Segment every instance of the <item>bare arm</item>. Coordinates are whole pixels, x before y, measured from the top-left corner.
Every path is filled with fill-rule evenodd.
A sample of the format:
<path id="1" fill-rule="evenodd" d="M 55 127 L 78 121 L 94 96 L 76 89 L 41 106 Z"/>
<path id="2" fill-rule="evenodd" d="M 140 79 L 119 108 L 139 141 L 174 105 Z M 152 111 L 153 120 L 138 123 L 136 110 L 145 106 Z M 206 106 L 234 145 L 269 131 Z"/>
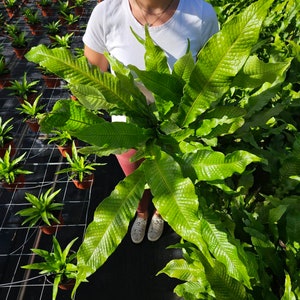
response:
<path id="1" fill-rule="evenodd" d="M 99 67 L 101 71 L 105 72 L 106 70 L 107 72 L 109 64 L 108 62 L 104 55 L 93 50 L 87 46 L 85 44 L 84 49 L 84 54 L 88 60 L 91 64 Z"/>

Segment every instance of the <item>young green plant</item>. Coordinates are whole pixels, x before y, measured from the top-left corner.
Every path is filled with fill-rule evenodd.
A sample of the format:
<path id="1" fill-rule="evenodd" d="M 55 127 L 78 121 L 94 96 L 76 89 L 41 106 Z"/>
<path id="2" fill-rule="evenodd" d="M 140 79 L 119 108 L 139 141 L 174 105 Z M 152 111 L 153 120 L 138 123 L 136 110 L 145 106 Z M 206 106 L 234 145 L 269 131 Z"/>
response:
<path id="1" fill-rule="evenodd" d="M 104 164 L 89 161 L 87 156 L 79 154 L 76 146 L 74 140 L 72 143 L 72 156 L 70 156 L 67 152 L 66 157 L 69 164 L 69 167 L 60 170 L 55 174 L 60 174 L 67 173 L 70 179 L 76 179 L 82 182 L 85 177 L 92 174 L 96 169 L 95 168 L 96 166 L 100 166 Z"/>
<path id="2" fill-rule="evenodd" d="M 6 87 L 6 89 L 13 91 L 8 95 L 13 95 L 24 100 L 27 100 L 29 95 L 33 93 L 37 92 L 36 88 L 39 82 L 39 80 L 37 80 L 29 81 L 27 78 L 27 72 L 24 72 L 23 77 L 22 75 L 21 81 L 17 80 L 14 80 L 10 81 L 10 86 Z"/>
<path id="3" fill-rule="evenodd" d="M 2 147 L 13 139 L 13 133 L 12 135 L 13 126 L 11 123 L 13 119 L 14 118 L 11 118 L 5 121 L 4 122 L 1 116 L 0 117 L 0 147 Z"/>
<path id="4" fill-rule="evenodd" d="M 90 145 L 85 151 L 102 156 L 122 153 L 134 148 L 138 151 L 132 161 L 144 159 L 139 168 L 119 183 L 111 194 L 99 204 L 81 245 L 78 250 L 78 276 L 73 295 L 81 282 L 102 266 L 125 236 L 147 183 L 153 196 L 153 204 L 163 218 L 182 239 L 183 258 L 172 260 L 162 272 L 185 282 L 176 287 L 175 293 L 187 299 L 278 299 L 299 296 L 299 275 L 293 266 L 299 265 L 299 184 L 288 176 L 300 174 L 299 153 L 299 54 L 299 31 L 295 26 L 299 10 L 299 1 L 279 1 L 273 16 L 281 18 L 283 5 L 293 8 L 285 10 L 288 17 L 278 26 L 267 27 L 268 20 L 264 23 L 274 5 L 273 1 L 258 0 L 250 5 L 242 12 L 231 17 L 200 51 L 195 62 L 189 51 L 175 63 L 173 70 L 169 69 L 165 53 L 153 41 L 146 25 L 144 39 L 134 34 L 145 47 L 145 70 L 140 70 L 133 66 L 127 66 L 106 54 L 114 74 L 101 72 L 97 67 L 90 66 L 84 57 L 75 59 L 71 52 L 63 48 L 52 50 L 45 46 L 33 48 L 27 58 L 47 68 L 66 80 L 78 102 L 63 100 L 56 102 L 51 112 L 43 119 L 42 126 L 49 130 L 54 127 L 64 130 Z M 127 115 L 128 122 L 108 122 L 96 116 L 91 110 L 105 109 L 110 114 Z M 145 97 L 136 85 L 138 80 L 151 92 L 156 101 L 148 105 Z M 260 54 L 264 54 L 272 48 L 269 61 L 262 61 Z M 267 34 L 274 28 L 281 31 L 270 38 Z M 269 37 L 273 44 L 260 39 L 262 33 Z M 104 230 L 99 234 L 99 225 Z"/>
<path id="5" fill-rule="evenodd" d="M 21 107 L 17 107 L 16 109 L 24 116 L 24 121 L 29 120 L 38 119 L 38 115 L 42 112 L 45 106 L 46 105 L 39 105 L 40 97 L 41 99 L 42 94 L 39 94 L 35 100 L 31 103 L 25 99 L 23 103 L 21 103 Z"/>
<path id="6" fill-rule="evenodd" d="M 32 174 L 32 171 L 26 170 L 24 169 L 22 164 L 24 161 L 26 153 L 24 153 L 21 155 L 17 157 L 12 158 L 11 155 L 11 146 L 9 146 L 9 147 L 6 151 L 4 157 L 0 157 L 0 181 L 4 182 L 8 184 L 13 184 L 16 180 L 16 179 L 19 175 Z"/>
<path id="7" fill-rule="evenodd" d="M 67 244 L 67 245 L 63 250 L 55 236 L 53 236 L 53 250 L 52 252 L 42 249 L 31 249 L 33 253 L 41 258 L 43 262 L 34 263 L 22 266 L 22 268 L 32 270 L 39 270 L 41 275 L 45 275 L 49 277 L 54 277 L 53 287 L 52 292 L 52 300 L 55 300 L 57 296 L 59 285 L 63 282 L 67 280 L 73 280 L 77 277 L 76 252 L 71 251 L 71 248 L 77 239 L 77 237 Z"/>
<path id="8" fill-rule="evenodd" d="M 62 210 L 64 205 L 61 203 L 55 202 L 55 197 L 60 193 L 61 189 L 54 191 L 53 192 L 53 188 L 49 188 L 46 192 L 42 193 L 38 196 L 30 193 L 25 193 L 25 198 L 31 205 L 31 207 L 25 208 L 17 212 L 16 215 L 20 215 L 21 217 L 25 217 L 25 219 L 22 223 L 22 225 L 27 224 L 30 228 L 36 225 L 41 221 L 49 226 L 51 226 L 53 222 L 60 225 L 60 222 L 53 212 Z"/>

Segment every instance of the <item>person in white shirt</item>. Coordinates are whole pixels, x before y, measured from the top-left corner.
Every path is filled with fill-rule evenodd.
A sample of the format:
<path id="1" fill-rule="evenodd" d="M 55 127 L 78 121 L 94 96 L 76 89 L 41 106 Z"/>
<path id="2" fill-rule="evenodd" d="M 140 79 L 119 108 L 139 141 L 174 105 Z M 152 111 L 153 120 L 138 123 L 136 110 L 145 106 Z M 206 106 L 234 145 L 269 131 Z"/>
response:
<path id="1" fill-rule="evenodd" d="M 217 16 L 212 6 L 203 0 L 103 0 L 93 10 L 83 37 L 84 47 L 84 53 L 90 63 L 97 66 L 103 71 L 108 71 L 109 64 L 103 53 L 107 52 L 125 65 L 133 65 L 141 70 L 145 69 L 144 57 L 145 49 L 132 33 L 131 29 L 142 38 L 146 37 L 144 25 L 148 25 L 150 36 L 158 46 L 163 49 L 167 56 L 168 65 L 171 71 L 175 62 L 186 53 L 190 41 L 190 50 L 195 60 L 199 51 L 213 34 L 219 30 Z M 134 243 L 139 243 L 143 241 L 146 229 L 148 217 L 148 208 L 151 195 L 150 190 L 145 190 L 144 194 L 137 209 L 137 215 L 131 230 L 131 238 Z M 164 221 L 156 210 L 151 219 L 147 236 L 150 241 L 157 241 L 163 233 Z M 132 149 L 125 153 L 116 156 L 123 171 L 126 176 L 132 173 L 138 166 L 140 162 L 134 163 L 130 162 L 130 158 L 136 151 Z M 112 116 L 112 121 L 124 121 L 125 116 Z"/>

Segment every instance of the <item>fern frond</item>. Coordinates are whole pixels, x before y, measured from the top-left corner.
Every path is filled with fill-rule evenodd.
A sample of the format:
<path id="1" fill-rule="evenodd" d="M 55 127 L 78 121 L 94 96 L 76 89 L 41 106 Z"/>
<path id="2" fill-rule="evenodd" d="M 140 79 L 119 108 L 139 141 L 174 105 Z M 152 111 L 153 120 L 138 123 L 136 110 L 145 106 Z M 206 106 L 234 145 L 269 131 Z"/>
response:
<path id="1" fill-rule="evenodd" d="M 261 0 L 252 4 L 242 13 L 234 17 L 224 25 L 221 31 L 214 35 L 200 52 L 198 56 L 198 60 L 188 83 L 185 87 L 184 94 L 176 117 L 174 116 L 178 125 L 182 127 L 186 127 L 211 106 L 211 104 L 219 100 L 222 95 L 228 90 L 234 77 L 243 66 L 251 52 L 251 50 L 257 41 L 262 23 L 268 11 L 271 1 Z"/>

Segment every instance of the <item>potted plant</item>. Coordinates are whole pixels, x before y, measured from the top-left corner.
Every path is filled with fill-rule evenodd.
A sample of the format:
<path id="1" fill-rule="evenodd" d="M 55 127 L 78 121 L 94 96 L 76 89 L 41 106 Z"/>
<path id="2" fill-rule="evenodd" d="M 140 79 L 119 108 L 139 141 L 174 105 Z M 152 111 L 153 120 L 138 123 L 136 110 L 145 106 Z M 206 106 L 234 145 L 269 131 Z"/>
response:
<path id="1" fill-rule="evenodd" d="M 18 1 L 16 0 L 4 0 L 3 2 L 9 18 L 11 18 L 16 15 L 18 8 Z"/>
<path id="2" fill-rule="evenodd" d="M 23 59 L 24 55 L 27 52 L 28 48 L 28 40 L 24 31 L 23 31 L 18 34 L 12 34 L 11 37 L 11 45 L 18 59 Z"/>
<path id="3" fill-rule="evenodd" d="M 54 42 L 55 38 L 54 37 L 60 33 L 62 24 L 60 20 L 55 20 L 57 21 L 52 21 L 44 25 L 44 27 L 49 38 L 51 42 Z"/>
<path id="4" fill-rule="evenodd" d="M 49 144 L 54 143 L 57 147 L 59 151 L 63 157 L 66 157 L 66 154 L 72 155 L 72 144 L 73 138 L 69 132 L 62 130 L 52 130 L 51 133 L 51 135 L 48 141 Z M 77 141 L 74 142 L 77 144 Z"/>
<path id="5" fill-rule="evenodd" d="M 61 47 L 68 48 L 68 50 L 71 46 L 72 39 L 74 34 L 74 32 L 70 33 L 67 33 L 61 36 L 60 35 L 56 35 L 52 38 L 54 38 L 50 48 Z"/>
<path id="6" fill-rule="evenodd" d="M 39 82 L 39 80 L 28 81 L 27 76 L 27 72 L 24 72 L 23 77 L 22 75 L 21 81 L 18 80 L 14 80 L 10 81 L 10 84 L 6 89 L 13 91 L 9 94 L 17 97 L 20 103 L 23 103 L 24 101 L 25 100 L 29 102 L 33 101 L 37 96 L 37 92 L 36 88 Z"/>
<path id="7" fill-rule="evenodd" d="M 21 103 L 21 107 L 18 107 L 17 110 L 24 116 L 24 120 L 28 125 L 33 132 L 38 132 L 39 128 L 39 120 L 38 116 L 42 111 L 45 106 L 46 105 L 39 105 L 40 97 L 41 99 L 42 94 L 41 94 L 31 103 L 25 100 L 23 101 L 25 102 Z"/>
<path id="8" fill-rule="evenodd" d="M 4 30 L 11 40 L 13 37 L 14 36 L 20 34 L 22 32 L 19 24 L 17 23 L 5 23 L 4 28 Z"/>
<path id="9" fill-rule="evenodd" d="M 71 10 L 70 2 L 68 1 L 59 0 L 58 3 L 58 9 L 59 17 L 62 23 L 64 23 L 64 19 L 63 14 L 68 14 L 72 11 Z"/>
<path id="10" fill-rule="evenodd" d="M 84 6 L 87 2 L 87 0 L 75 0 L 74 3 L 73 8 L 74 6 L 74 9 L 75 15 L 80 16 L 83 14 L 84 10 Z"/>
<path id="11" fill-rule="evenodd" d="M 73 140 L 72 145 L 72 157 L 66 152 L 66 157 L 69 164 L 70 165 L 66 168 L 60 170 L 55 174 L 60 174 L 67 173 L 69 177 L 73 182 L 75 186 L 79 189 L 87 189 L 92 186 L 94 179 L 94 175 L 95 167 L 103 164 L 90 161 L 86 155 L 79 155 L 75 142 Z"/>
<path id="12" fill-rule="evenodd" d="M 71 249 L 77 238 L 68 243 L 66 247 L 63 250 L 55 236 L 53 236 L 53 252 L 48 251 L 43 249 L 31 249 L 34 254 L 39 256 L 43 260 L 40 262 L 34 263 L 22 266 L 22 268 L 26 269 L 35 270 L 39 270 L 39 273 L 45 275 L 49 280 L 53 281 L 52 300 L 56 299 L 58 291 L 58 288 L 72 288 L 74 284 L 77 275 L 76 256 L 76 252 Z"/>
<path id="13" fill-rule="evenodd" d="M 32 34 L 35 35 L 39 35 L 41 32 L 41 23 L 42 25 L 41 19 L 37 10 L 33 11 L 33 10 L 29 8 L 25 8 L 23 11 L 23 15 L 26 22 L 30 28 Z"/>
<path id="14" fill-rule="evenodd" d="M 57 225 L 62 223 L 61 211 L 63 208 L 63 203 L 55 202 L 55 198 L 61 190 L 53 191 L 52 187 L 42 193 L 38 197 L 30 193 L 25 193 L 25 199 L 29 202 L 31 206 L 20 210 L 15 214 L 25 218 L 21 225 L 28 224 L 29 227 L 32 227 L 38 224 L 43 223 L 41 229 L 44 233 L 49 234 L 53 234 L 58 227 Z"/>
<path id="15" fill-rule="evenodd" d="M 4 89 L 2 88 L 9 86 L 9 83 L 10 69 L 9 69 L 5 59 L 4 55 L 0 54 L 0 89 Z"/>
<path id="16" fill-rule="evenodd" d="M 15 150 L 13 147 L 13 133 L 12 135 L 13 126 L 11 123 L 13 119 L 14 118 L 11 118 L 5 121 L 4 122 L 1 116 L 0 117 L 0 157 L 2 157 L 4 156 L 7 149 L 8 149 L 9 145 L 13 148 L 11 148 L 11 153 L 9 153 L 13 156 L 15 154 Z"/>
<path id="17" fill-rule="evenodd" d="M 79 19 L 80 17 L 71 13 L 68 14 L 63 12 L 62 15 L 65 23 L 69 32 L 72 32 L 76 30 L 78 25 Z"/>
<path id="18" fill-rule="evenodd" d="M 123 240 L 147 183 L 151 191 L 155 208 L 181 238 L 182 242 L 175 246 L 183 250 L 182 258 L 172 260 L 162 272 L 185 282 L 176 286 L 175 293 L 187 299 L 201 298 L 224 299 L 273 299 L 296 298 L 299 294 L 299 272 L 295 266 L 299 266 L 299 184 L 292 175 L 299 175 L 299 76 L 299 30 L 294 31 L 298 16 L 297 3 L 293 2 L 293 8 L 279 23 L 278 12 L 282 12 L 283 4 L 260 0 L 251 4 L 241 13 L 228 19 L 220 31 L 212 37 L 200 51 L 195 62 L 189 51 L 175 63 L 174 69 L 170 71 L 167 64 L 166 55 L 151 39 L 147 26 L 145 28 L 145 39 L 135 36 L 145 47 L 145 70 L 140 70 L 132 66 L 127 66 L 107 55 L 114 74 L 103 73 L 83 59 L 75 60 L 66 48 L 52 49 L 41 45 L 31 50 L 28 59 L 41 65 L 65 79 L 78 96 L 78 102 L 63 100 L 57 102 L 41 124 L 50 130 L 53 127 L 68 131 L 77 138 L 91 145 L 90 152 L 100 155 L 118 154 L 133 148 L 138 151 L 133 160 L 144 159 L 138 169 L 119 183 L 111 194 L 99 204 L 77 254 L 79 274 L 84 275 L 78 279 L 73 295 L 81 282 L 100 268 L 117 247 L 115 241 Z M 94 118 L 90 107 L 128 116 L 130 122 L 108 122 Z M 155 102 L 148 105 L 145 97 L 136 86 L 136 79 L 152 92 Z M 105 229 L 100 235 L 98 229 L 102 224 L 105 219 Z M 66 111 L 71 114 L 62 119 L 62 114 Z M 66 56 L 65 65 L 61 63 Z M 270 12 L 270 6 L 276 10 Z"/>
<path id="19" fill-rule="evenodd" d="M 42 13 L 42 15 L 46 17 L 47 16 L 52 16 L 53 13 L 52 8 L 52 1 L 50 0 L 38 0 L 37 3 L 37 5 L 40 9 Z"/>
<path id="20" fill-rule="evenodd" d="M 2 182 L 2 186 L 9 189 L 13 189 L 16 187 L 23 187 L 24 185 L 24 175 L 28 174 L 32 174 L 32 172 L 28 170 L 25 170 L 22 165 L 25 158 L 26 152 L 21 155 L 17 157 L 12 157 L 11 152 L 11 146 L 10 144 L 4 155 L 4 157 L 0 157 L 0 181 Z"/>

